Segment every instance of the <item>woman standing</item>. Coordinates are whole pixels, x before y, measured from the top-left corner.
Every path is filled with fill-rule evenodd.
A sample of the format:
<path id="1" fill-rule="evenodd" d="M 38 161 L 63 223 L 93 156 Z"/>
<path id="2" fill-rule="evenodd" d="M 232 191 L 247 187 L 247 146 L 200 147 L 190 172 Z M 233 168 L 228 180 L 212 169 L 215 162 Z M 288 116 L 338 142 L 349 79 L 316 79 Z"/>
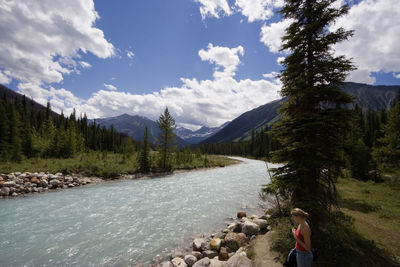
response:
<path id="1" fill-rule="evenodd" d="M 296 259 L 298 267 L 311 267 L 313 260 L 313 255 L 311 251 L 311 230 L 309 225 L 306 221 L 309 215 L 308 213 L 298 208 L 294 208 L 291 213 L 293 219 L 298 225 L 297 229 L 292 228 L 292 232 L 293 236 L 296 241 L 295 250 L 296 248 Z"/>

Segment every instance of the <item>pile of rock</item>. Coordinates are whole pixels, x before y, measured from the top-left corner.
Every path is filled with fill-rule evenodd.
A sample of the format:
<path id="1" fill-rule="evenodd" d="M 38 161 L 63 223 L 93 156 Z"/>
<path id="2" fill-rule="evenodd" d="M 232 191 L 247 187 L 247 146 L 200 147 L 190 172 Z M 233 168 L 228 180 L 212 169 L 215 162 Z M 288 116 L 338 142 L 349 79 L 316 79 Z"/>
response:
<path id="1" fill-rule="evenodd" d="M 260 217 L 253 215 L 248 219 L 244 211 L 239 211 L 237 214 L 237 218 L 231 223 L 225 229 L 218 233 L 213 234 L 209 237 L 205 238 L 195 238 L 191 246 L 192 251 L 186 255 L 178 251 L 174 251 L 170 256 L 170 260 L 162 262 L 157 266 L 164 267 L 184 267 L 188 266 L 199 267 L 248 267 L 252 266 L 252 261 L 246 256 L 246 247 L 253 238 L 260 233 L 266 233 L 269 229 L 267 218 L 266 214 Z"/>
<path id="2" fill-rule="evenodd" d="M 72 188 L 78 186 L 84 185 L 95 182 L 96 178 L 72 176 L 70 175 L 64 175 L 60 173 L 53 174 L 41 172 L 40 173 L 36 172 L 32 173 L 28 172 L 13 172 L 8 174 L 4 174 L 0 173 L 0 197 L 15 197 L 33 193 L 40 193 L 48 191 L 48 190 Z"/>

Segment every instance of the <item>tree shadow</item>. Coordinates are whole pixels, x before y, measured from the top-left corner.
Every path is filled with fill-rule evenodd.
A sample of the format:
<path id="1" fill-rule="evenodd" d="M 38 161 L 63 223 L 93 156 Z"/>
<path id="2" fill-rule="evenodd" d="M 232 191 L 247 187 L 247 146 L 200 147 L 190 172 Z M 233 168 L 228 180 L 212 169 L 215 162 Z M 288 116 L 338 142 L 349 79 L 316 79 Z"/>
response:
<path id="1" fill-rule="evenodd" d="M 365 203 L 356 199 L 348 198 L 344 199 L 340 199 L 339 203 L 340 207 L 343 207 L 351 210 L 358 211 L 365 213 L 373 212 L 379 210 L 379 207 Z"/>

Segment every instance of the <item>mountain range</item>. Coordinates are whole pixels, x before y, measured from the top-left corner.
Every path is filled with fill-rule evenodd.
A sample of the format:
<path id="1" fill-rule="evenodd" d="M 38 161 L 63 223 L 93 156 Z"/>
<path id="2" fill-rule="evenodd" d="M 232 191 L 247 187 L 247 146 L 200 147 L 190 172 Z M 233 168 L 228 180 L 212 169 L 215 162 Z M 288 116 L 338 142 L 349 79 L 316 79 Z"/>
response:
<path id="1" fill-rule="evenodd" d="M 280 99 L 268 103 L 244 113 L 229 123 L 229 124 L 212 136 L 202 141 L 202 143 L 216 143 L 236 141 L 241 141 L 250 139 L 252 129 L 257 130 L 267 125 L 271 125 L 279 119 L 278 109 L 280 108 L 285 99 Z M 344 91 L 354 96 L 355 100 L 353 104 L 348 104 L 346 108 L 353 108 L 357 103 L 364 111 L 369 109 L 374 110 L 389 109 L 392 105 L 399 91 L 400 86 L 370 85 L 350 82 L 346 82 L 342 87 Z"/>
<path id="2" fill-rule="evenodd" d="M 270 126 L 280 118 L 278 111 L 285 99 L 280 99 L 265 104 L 244 113 L 230 122 L 227 122 L 218 127 L 210 127 L 204 126 L 197 130 L 193 131 L 183 127 L 179 127 L 175 130 L 178 146 L 182 146 L 200 143 L 216 143 L 249 140 L 252 129 L 258 130 L 266 126 Z M 359 105 L 364 111 L 370 109 L 374 110 L 389 109 L 392 105 L 398 93 L 400 86 L 369 85 L 357 83 L 347 82 L 342 86 L 344 91 L 353 95 L 355 99 L 354 104 L 347 105 L 347 108 L 353 108 L 355 104 Z M 116 131 L 126 133 L 134 139 L 139 141 L 143 141 L 144 130 L 147 125 L 149 133 L 149 141 L 155 144 L 159 130 L 156 122 L 143 116 L 135 115 L 130 115 L 125 113 L 118 116 L 88 120 L 89 122 L 93 121 L 108 128 L 113 124 Z M 6 95 L 7 99 L 22 99 L 22 95 L 4 86 L 0 85 L 0 96 Z M 26 97 L 28 106 L 36 111 L 46 109 L 46 107 Z M 60 114 L 52 112 L 53 117 Z"/>

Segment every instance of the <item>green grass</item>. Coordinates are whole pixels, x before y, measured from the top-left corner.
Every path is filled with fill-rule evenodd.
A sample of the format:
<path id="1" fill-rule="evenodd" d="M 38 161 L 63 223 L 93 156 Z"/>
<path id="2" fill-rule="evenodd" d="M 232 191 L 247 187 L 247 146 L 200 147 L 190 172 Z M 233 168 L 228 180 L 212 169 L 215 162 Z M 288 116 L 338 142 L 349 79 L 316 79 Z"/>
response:
<path id="1" fill-rule="evenodd" d="M 354 218 L 354 224 L 357 231 L 369 240 L 373 240 L 377 246 L 390 252 L 400 261 L 400 190 L 396 184 L 392 182 L 394 177 L 386 177 L 386 181 L 382 183 L 375 183 L 371 181 L 365 182 L 353 179 L 340 179 L 338 183 L 338 187 L 340 194 L 340 204 L 344 213 Z"/>
<path id="2" fill-rule="evenodd" d="M 339 202 L 340 210 L 333 211 L 332 216 L 322 228 L 317 231 L 313 228 L 312 241 L 312 247 L 317 248 L 319 252 L 319 258 L 312 266 L 400 266 L 400 185 L 399 173 L 384 177 L 384 182 L 378 183 L 371 181 L 361 181 L 353 179 L 339 179 L 337 186 L 339 194 Z M 269 219 L 275 232 L 272 238 L 273 249 L 281 253 L 283 262 L 290 249 L 294 247 L 295 242 L 290 231 L 292 226 L 288 217 Z"/>
<path id="3" fill-rule="evenodd" d="M 8 173 L 18 171 L 23 172 L 27 171 L 32 172 L 45 172 L 47 171 L 51 173 L 61 172 L 65 174 L 80 173 L 87 176 L 97 176 L 103 178 L 117 178 L 121 174 L 131 174 L 138 173 L 137 153 L 133 153 L 125 156 L 122 154 L 107 152 L 99 152 L 93 151 L 89 153 L 81 153 L 71 158 L 35 158 L 25 159 L 19 163 L 13 162 L 4 162 L 0 163 L 0 173 Z M 173 169 L 177 170 L 182 169 L 194 169 L 208 167 L 221 167 L 237 163 L 238 161 L 226 157 L 214 155 L 207 155 L 207 162 L 205 166 L 204 156 L 193 156 L 191 163 L 181 164 L 173 164 Z M 153 169 L 156 169 L 156 163 L 152 162 Z M 156 152 L 153 152 L 153 156 L 155 156 Z"/>

